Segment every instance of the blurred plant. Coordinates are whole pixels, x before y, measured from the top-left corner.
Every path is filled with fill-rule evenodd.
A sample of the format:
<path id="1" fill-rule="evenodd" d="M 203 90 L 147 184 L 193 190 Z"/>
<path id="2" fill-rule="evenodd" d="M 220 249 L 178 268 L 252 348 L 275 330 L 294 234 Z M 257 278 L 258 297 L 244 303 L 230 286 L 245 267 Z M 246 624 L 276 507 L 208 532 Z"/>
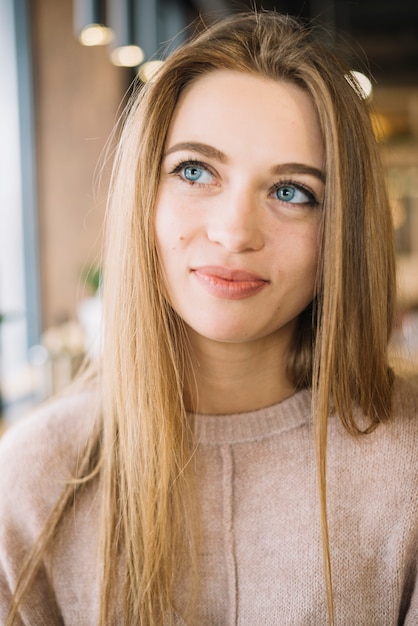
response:
<path id="1" fill-rule="evenodd" d="M 102 282 L 103 277 L 103 273 L 101 267 L 93 265 L 85 269 L 82 274 L 82 278 L 86 285 L 90 288 L 94 295 L 100 293 Z"/>

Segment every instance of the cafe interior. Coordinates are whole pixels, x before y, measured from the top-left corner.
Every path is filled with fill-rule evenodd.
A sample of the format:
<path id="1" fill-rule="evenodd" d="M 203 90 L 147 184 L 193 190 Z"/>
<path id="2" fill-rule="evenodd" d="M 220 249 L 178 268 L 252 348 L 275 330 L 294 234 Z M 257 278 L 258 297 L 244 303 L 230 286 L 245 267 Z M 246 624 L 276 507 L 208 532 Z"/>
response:
<path id="1" fill-rule="evenodd" d="M 318 33 L 342 53 L 359 78 L 365 97 L 370 100 L 373 125 L 385 166 L 394 219 L 398 268 L 398 297 L 396 322 L 390 346 L 393 362 L 409 376 L 418 376 L 418 2 L 412 0 L 275 0 L 259 2 L 229 0 L 3 0 L 0 10 L 0 41 L 3 80 L 0 155 L 0 410 L 2 431 L 35 407 L 70 384 L 82 363 L 99 357 L 102 322 L 101 309 L 101 255 L 106 199 L 118 122 L 135 81 L 148 82 L 167 54 L 203 24 L 245 9 L 274 10 L 316 23 Z"/>

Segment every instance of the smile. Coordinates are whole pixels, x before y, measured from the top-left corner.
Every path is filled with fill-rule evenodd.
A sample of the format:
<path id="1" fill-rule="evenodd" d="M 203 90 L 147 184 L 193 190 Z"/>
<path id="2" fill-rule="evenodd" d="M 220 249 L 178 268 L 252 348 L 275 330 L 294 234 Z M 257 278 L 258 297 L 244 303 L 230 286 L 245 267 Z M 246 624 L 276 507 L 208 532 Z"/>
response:
<path id="1" fill-rule="evenodd" d="M 236 300 L 244 299 L 252 296 L 256 294 L 269 284 L 269 281 L 255 274 L 242 270 L 234 270 L 220 266 L 203 266 L 191 269 L 192 275 L 196 278 L 199 283 L 207 292 L 216 297 L 225 299 Z"/>

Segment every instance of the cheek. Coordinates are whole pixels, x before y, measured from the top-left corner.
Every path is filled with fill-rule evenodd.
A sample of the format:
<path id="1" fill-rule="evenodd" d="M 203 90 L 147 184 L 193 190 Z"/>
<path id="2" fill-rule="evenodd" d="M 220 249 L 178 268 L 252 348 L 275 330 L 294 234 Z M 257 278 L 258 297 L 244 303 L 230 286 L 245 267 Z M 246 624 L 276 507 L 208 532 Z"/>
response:
<path id="1" fill-rule="evenodd" d="M 187 221 L 182 217 L 182 213 L 176 205 L 176 202 L 168 194 L 161 192 L 157 198 L 155 213 L 154 224 L 157 246 L 161 258 L 170 251 L 175 252 L 179 250 L 187 239 Z"/>
<path id="2" fill-rule="evenodd" d="M 317 238 L 310 238 L 306 241 L 307 257 L 307 261 L 306 259 L 307 264 L 311 269 L 315 274 L 317 269 L 318 264 L 319 254 L 319 247 Z"/>
<path id="3" fill-rule="evenodd" d="M 306 267 L 305 271 L 306 279 L 306 286 L 309 290 L 310 294 L 310 298 L 315 296 L 317 289 L 317 284 L 319 257 L 319 246 L 318 237 L 312 238 L 306 243 L 309 247 L 309 253 L 306 259 Z"/>
<path id="4" fill-rule="evenodd" d="M 316 221 L 315 223 L 310 225 L 310 226 L 303 235 L 300 242 L 301 250 L 305 250 L 306 256 L 306 263 L 316 272 L 317 267 L 318 263 L 320 246 L 320 232 L 319 223 Z"/>
<path id="5" fill-rule="evenodd" d="M 316 273 L 319 257 L 319 229 L 313 225 L 311 227 L 293 232 L 287 232 L 281 240 L 281 245 L 279 244 L 276 249 L 280 249 L 280 255 L 285 268 L 293 266 L 295 269 L 298 268 L 305 273 L 309 274 Z"/>
<path id="6" fill-rule="evenodd" d="M 170 232 L 170 224 L 169 213 L 165 210 L 164 206 L 161 201 L 157 201 L 155 212 L 154 224 L 155 234 L 157 245 L 160 252 L 166 248 L 167 242 Z"/>
<path id="7" fill-rule="evenodd" d="M 179 241 L 181 240 L 182 235 L 178 234 L 175 222 L 169 212 L 164 209 L 165 206 L 157 205 L 154 224 L 157 248 L 160 258 L 164 264 L 165 257 L 171 252 L 175 252 Z"/>
<path id="8" fill-rule="evenodd" d="M 183 251 L 186 246 L 186 237 L 179 229 L 178 224 L 163 219 L 157 218 L 155 222 L 155 230 L 157 253 L 161 267 L 165 276 L 169 276 L 175 273 L 177 267 Z"/>
<path id="9" fill-rule="evenodd" d="M 319 255 L 319 249 L 318 244 L 316 240 L 311 240 L 306 242 L 307 248 L 307 252 L 306 256 L 304 260 L 305 270 L 305 274 L 307 282 L 312 291 L 315 291 L 316 278 L 317 274 Z"/>
<path id="10" fill-rule="evenodd" d="M 295 298 L 305 307 L 315 294 L 316 288 L 316 282 L 319 254 L 319 248 L 316 233 L 309 230 L 309 232 L 292 237 L 289 236 L 283 244 L 280 256 L 279 275 L 279 279 L 288 291 L 288 295 L 291 299 Z"/>

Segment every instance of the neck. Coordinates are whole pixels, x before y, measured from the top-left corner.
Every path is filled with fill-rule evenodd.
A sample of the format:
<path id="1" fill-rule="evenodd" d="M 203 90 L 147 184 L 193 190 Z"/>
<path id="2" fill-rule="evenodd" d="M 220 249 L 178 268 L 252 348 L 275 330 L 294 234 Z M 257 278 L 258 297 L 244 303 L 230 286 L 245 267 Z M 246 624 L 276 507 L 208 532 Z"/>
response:
<path id="1" fill-rule="evenodd" d="M 272 405 L 292 395 L 294 389 L 286 374 L 287 341 L 285 346 L 282 337 L 273 338 L 270 336 L 244 344 L 222 343 L 199 338 L 191 332 L 191 362 L 193 374 L 186 392 L 186 406 L 199 413 L 212 414 L 227 414 L 245 412 Z"/>

